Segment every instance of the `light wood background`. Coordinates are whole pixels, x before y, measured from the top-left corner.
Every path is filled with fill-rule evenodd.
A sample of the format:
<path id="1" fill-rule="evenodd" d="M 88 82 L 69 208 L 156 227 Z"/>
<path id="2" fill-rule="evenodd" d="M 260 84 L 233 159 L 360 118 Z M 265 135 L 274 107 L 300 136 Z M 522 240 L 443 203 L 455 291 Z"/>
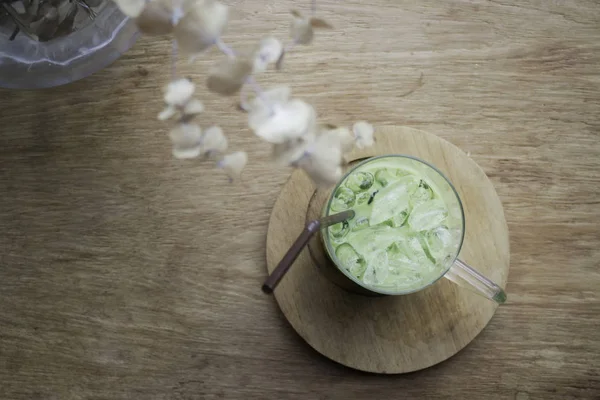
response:
<path id="1" fill-rule="evenodd" d="M 364 117 L 377 124 L 413 126 L 439 135 L 468 152 L 493 181 L 502 200 L 510 230 L 511 266 L 507 288 L 509 303 L 500 308 L 484 332 L 456 356 L 433 368 L 404 376 L 377 376 L 356 372 L 326 360 L 304 343 L 290 328 L 272 299 L 258 290 L 265 275 L 265 236 L 269 213 L 289 171 L 276 171 L 267 163 L 268 151 L 244 126 L 244 118 L 233 112 L 235 100 L 201 94 L 208 111 L 202 118 L 206 124 L 219 122 L 229 134 L 233 149 L 248 149 L 251 161 L 242 182 L 232 186 L 205 164 L 172 160 L 164 125 L 153 119 L 161 107 L 160 89 L 169 78 L 168 43 L 159 39 L 143 39 L 117 63 L 94 76 L 63 88 L 33 92 L 0 91 L 0 399 L 54 400 L 75 399 L 336 399 L 340 398 L 511 399 L 597 399 L 600 395 L 600 14 L 598 1 L 460 1 L 320 0 L 320 13 L 339 29 L 321 33 L 312 47 L 303 47 L 287 57 L 286 71 L 258 78 L 262 85 L 290 82 L 296 94 L 315 105 L 323 121 L 346 124 Z M 238 1 L 226 41 L 236 47 L 249 46 L 265 32 L 287 35 L 288 8 L 309 9 L 298 1 Z M 211 61 L 204 58 L 180 70 L 200 83 Z"/>

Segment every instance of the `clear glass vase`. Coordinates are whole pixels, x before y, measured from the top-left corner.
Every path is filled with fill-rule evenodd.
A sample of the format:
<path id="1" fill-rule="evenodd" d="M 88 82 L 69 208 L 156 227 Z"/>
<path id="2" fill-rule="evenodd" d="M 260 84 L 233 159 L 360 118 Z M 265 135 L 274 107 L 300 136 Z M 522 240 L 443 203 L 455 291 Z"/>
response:
<path id="1" fill-rule="evenodd" d="M 137 30 L 134 23 L 119 11 L 114 3 L 107 1 L 97 9 L 97 14 L 93 20 L 89 19 L 73 33 L 44 42 L 39 42 L 24 34 L 18 34 L 13 40 L 9 40 L 13 30 L 8 27 L 0 27 L 0 87 L 19 89 L 35 89 L 52 87 L 62 85 L 81 79 L 94 73 L 112 63 L 133 45 L 138 36 Z"/>

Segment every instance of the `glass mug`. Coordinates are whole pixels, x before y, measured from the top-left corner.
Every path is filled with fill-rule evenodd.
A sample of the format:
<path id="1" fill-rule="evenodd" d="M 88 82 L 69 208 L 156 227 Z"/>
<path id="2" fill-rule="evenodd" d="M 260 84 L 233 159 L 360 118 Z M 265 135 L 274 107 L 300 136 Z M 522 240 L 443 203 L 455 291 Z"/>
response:
<path id="1" fill-rule="evenodd" d="M 420 182 L 419 186 L 431 190 L 437 201 L 441 201 L 447 207 L 447 214 L 443 222 L 445 231 L 452 232 L 451 243 L 443 260 L 437 262 L 434 269 L 430 265 L 428 278 L 412 287 L 398 287 L 365 283 L 365 274 L 370 271 L 364 272 L 362 278 L 354 275 L 338 257 L 336 251 L 344 242 L 338 242 L 338 248 L 334 248 L 336 239 L 333 235 L 336 230 L 335 226 L 322 229 L 322 244 L 329 258 L 334 263 L 317 263 L 326 276 L 343 288 L 366 295 L 401 295 L 423 290 L 443 277 L 484 297 L 500 304 L 506 302 L 506 295 L 503 289 L 458 258 L 463 243 L 465 232 L 465 220 L 463 207 L 460 198 L 453 185 L 438 169 L 424 161 L 411 156 L 399 155 L 388 155 L 366 159 L 359 163 L 348 171 L 334 188 L 325 204 L 322 215 L 324 218 L 337 213 L 334 203 L 339 200 L 340 192 L 346 190 L 348 185 L 353 185 L 361 196 L 360 181 L 353 177 L 370 166 L 379 171 L 408 171 Z M 357 224 L 358 212 L 357 215 L 344 225 L 338 224 L 337 233 L 342 229 L 351 229 Z M 364 236 L 371 247 L 376 248 L 377 244 L 367 232 Z M 375 191 L 362 195 L 363 201 L 368 197 L 377 197 Z M 376 180 L 371 183 L 373 188 L 380 185 Z M 427 219 L 417 222 L 428 224 Z M 369 176 L 365 186 L 369 186 Z M 333 267 L 337 271 L 327 271 Z M 354 182 L 349 182 L 349 178 L 353 178 Z M 416 206 L 410 213 L 416 212 Z M 373 228 L 369 226 L 365 232 Z M 409 221 L 410 215 L 404 220 Z M 407 221 L 401 226 L 406 226 Z M 391 237 L 392 242 L 395 238 Z"/>

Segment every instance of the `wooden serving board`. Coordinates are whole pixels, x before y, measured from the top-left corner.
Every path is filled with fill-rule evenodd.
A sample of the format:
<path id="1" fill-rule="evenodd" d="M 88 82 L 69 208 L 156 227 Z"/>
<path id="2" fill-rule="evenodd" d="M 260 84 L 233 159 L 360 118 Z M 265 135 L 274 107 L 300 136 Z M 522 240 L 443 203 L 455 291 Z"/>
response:
<path id="1" fill-rule="evenodd" d="M 493 316 L 498 305 L 444 279 L 417 293 L 401 296 L 369 297 L 342 289 L 322 274 L 306 249 L 275 290 L 275 297 L 283 313 L 297 332 L 306 342 L 323 355 L 348 367 L 375 373 L 405 373 L 429 367 L 447 359 L 463 348 L 483 329 Z M 406 127 L 381 127 L 376 134 L 376 144 L 371 148 L 355 151 L 346 160 L 351 161 L 376 155 L 405 154 L 418 157 L 433 164 L 445 174 L 454 185 L 462 200 L 466 219 L 466 234 L 460 257 L 504 288 L 509 268 L 509 244 L 508 231 L 501 202 L 492 184 L 478 165 L 456 146 L 432 134 Z M 303 228 L 311 199 L 315 192 L 315 187 L 302 171 L 295 171 L 283 188 L 271 214 L 267 238 L 267 269 L 271 272 Z M 313 204 L 312 210 L 320 208 Z"/>

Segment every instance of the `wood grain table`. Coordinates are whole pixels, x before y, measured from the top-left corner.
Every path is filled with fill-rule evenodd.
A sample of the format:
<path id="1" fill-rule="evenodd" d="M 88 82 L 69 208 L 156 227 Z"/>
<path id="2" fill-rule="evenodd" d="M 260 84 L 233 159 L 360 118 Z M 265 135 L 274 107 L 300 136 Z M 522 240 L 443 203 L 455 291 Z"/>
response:
<path id="1" fill-rule="evenodd" d="M 286 71 L 259 77 L 261 85 L 290 82 L 296 95 L 313 103 L 323 121 L 345 125 L 364 117 L 377 124 L 409 126 L 435 133 L 466 151 L 487 172 L 502 199 L 510 231 L 511 265 L 507 288 L 509 299 L 482 333 L 454 358 L 429 369 L 407 375 L 381 376 L 355 372 L 325 359 L 303 342 L 289 326 L 271 297 L 261 294 L 260 285 L 265 276 L 265 234 L 270 210 L 290 171 L 273 169 L 268 160 L 269 150 L 246 129 L 244 118 L 235 112 L 235 100 L 200 93 L 208 110 L 201 119 L 206 125 L 218 122 L 230 136 L 231 148 L 248 150 L 251 160 L 242 182 L 229 186 L 222 175 L 200 161 L 183 162 L 172 159 L 165 126 L 154 119 L 161 106 L 160 89 L 169 78 L 168 41 L 142 38 L 123 58 L 97 75 L 61 88 L 33 92 L 0 90 L 0 399 L 55 400 L 82 399 L 408 399 L 599 399 L 600 387 L 600 4 L 593 0 L 561 1 L 459 1 L 326 0 L 319 3 L 319 12 L 337 28 L 320 34 L 314 46 L 297 48 L 287 59 Z M 236 10 L 225 40 L 237 49 L 253 44 L 265 32 L 286 36 L 289 8 L 309 9 L 308 1 L 231 1 Z M 182 62 L 180 72 L 202 83 L 214 52 L 190 65 Z"/>

